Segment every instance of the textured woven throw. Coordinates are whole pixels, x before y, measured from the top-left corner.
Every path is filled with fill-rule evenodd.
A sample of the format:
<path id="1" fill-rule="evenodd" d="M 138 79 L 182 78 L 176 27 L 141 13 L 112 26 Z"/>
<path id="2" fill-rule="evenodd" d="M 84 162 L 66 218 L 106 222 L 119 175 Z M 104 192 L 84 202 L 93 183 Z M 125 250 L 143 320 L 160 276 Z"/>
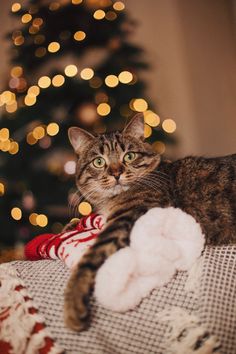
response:
<path id="1" fill-rule="evenodd" d="M 91 325 L 89 330 L 78 334 L 64 327 L 63 318 L 63 293 L 69 274 L 67 267 L 60 261 L 45 260 L 34 262 L 11 262 L 10 266 L 17 270 L 37 305 L 40 313 L 44 316 L 46 324 L 57 343 L 69 354 L 167 354 L 213 353 L 230 354 L 236 353 L 236 246 L 207 248 L 199 262 L 190 273 L 180 272 L 165 286 L 154 290 L 149 297 L 145 298 L 139 306 L 133 310 L 122 314 L 110 311 L 97 304 L 93 297 L 91 301 Z"/>

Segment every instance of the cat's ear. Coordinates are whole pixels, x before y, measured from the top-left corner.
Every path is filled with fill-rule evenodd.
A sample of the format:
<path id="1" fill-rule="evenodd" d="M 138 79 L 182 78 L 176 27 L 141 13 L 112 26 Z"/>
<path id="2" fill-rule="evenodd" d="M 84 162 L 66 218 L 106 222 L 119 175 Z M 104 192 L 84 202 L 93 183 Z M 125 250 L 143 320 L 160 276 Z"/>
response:
<path id="1" fill-rule="evenodd" d="M 135 115 L 126 126 L 123 131 L 123 133 L 124 135 L 128 135 L 134 137 L 138 139 L 144 140 L 144 117 L 143 113 L 139 113 Z"/>
<path id="2" fill-rule="evenodd" d="M 68 129 L 68 134 L 70 142 L 74 149 L 76 153 L 78 153 L 96 138 L 91 134 L 83 129 L 76 127 L 72 127 Z"/>

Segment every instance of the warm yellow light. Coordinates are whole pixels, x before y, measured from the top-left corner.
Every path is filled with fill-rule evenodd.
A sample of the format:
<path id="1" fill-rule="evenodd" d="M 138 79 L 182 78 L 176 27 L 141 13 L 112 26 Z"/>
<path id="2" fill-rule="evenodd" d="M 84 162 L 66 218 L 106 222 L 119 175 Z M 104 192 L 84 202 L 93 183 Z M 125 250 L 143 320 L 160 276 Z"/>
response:
<path id="1" fill-rule="evenodd" d="M 98 105 L 97 108 L 97 113 L 102 116 L 105 116 L 109 114 L 111 110 L 111 108 L 109 104 L 106 103 L 102 103 Z"/>
<path id="2" fill-rule="evenodd" d="M 36 217 L 37 219 L 38 214 L 36 213 L 31 213 L 29 217 L 29 220 L 32 225 L 37 226 Z"/>
<path id="3" fill-rule="evenodd" d="M 48 46 L 48 51 L 52 53 L 53 53 L 57 52 L 60 48 L 60 44 L 57 42 L 51 42 Z"/>
<path id="4" fill-rule="evenodd" d="M 1 149 L 4 153 L 5 152 L 9 151 L 11 143 L 10 140 L 4 140 L 6 141 L 1 141 Z"/>
<path id="5" fill-rule="evenodd" d="M 24 99 L 24 102 L 26 106 L 33 106 L 36 102 L 36 96 L 28 95 L 26 95 Z"/>
<path id="6" fill-rule="evenodd" d="M 51 136 L 56 136 L 54 135 L 58 134 L 59 130 L 59 125 L 56 123 L 51 123 L 47 126 L 46 131 L 47 129 L 47 134 Z"/>
<path id="7" fill-rule="evenodd" d="M 104 18 L 105 16 L 105 12 L 104 11 L 99 9 L 100 10 L 96 10 L 93 15 L 93 16 L 96 20 L 100 20 Z"/>
<path id="8" fill-rule="evenodd" d="M 129 83 L 133 80 L 133 76 L 131 72 L 127 71 L 122 71 L 119 75 L 118 77 L 120 82 L 124 84 L 128 84 Z"/>
<path id="9" fill-rule="evenodd" d="M 5 187 L 3 183 L 0 183 L 0 196 L 3 196 L 5 192 Z"/>
<path id="10" fill-rule="evenodd" d="M 52 85 L 55 87 L 59 87 L 63 85 L 65 81 L 65 79 L 63 75 L 57 74 L 59 75 L 55 75 L 52 80 Z"/>
<path id="11" fill-rule="evenodd" d="M 119 1 L 117 1 L 113 4 L 113 8 L 117 11 L 121 11 L 124 10 L 125 6 L 123 2 Z"/>
<path id="12" fill-rule="evenodd" d="M 147 110 L 148 106 L 147 102 L 143 99 L 141 98 L 137 98 L 139 99 L 134 99 L 133 102 L 133 108 L 134 110 L 139 112 L 143 112 Z"/>
<path id="13" fill-rule="evenodd" d="M 13 209 L 12 207 L 11 214 L 12 218 L 15 220 L 20 220 L 22 217 L 22 212 L 20 208 L 16 207 L 14 207 Z"/>
<path id="14" fill-rule="evenodd" d="M 12 113 L 16 112 L 17 108 L 17 103 L 18 102 L 15 101 L 11 102 L 12 103 L 6 105 L 6 110 L 8 113 Z"/>
<path id="15" fill-rule="evenodd" d="M 23 71 L 22 67 L 18 66 L 16 66 L 12 68 L 10 73 L 12 77 L 18 78 L 18 77 L 22 76 L 23 72 Z"/>
<path id="16" fill-rule="evenodd" d="M 40 92 L 40 88 L 37 86 L 36 85 L 29 87 L 29 88 L 27 92 L 27 95 L 31 97 L 33 97 L 38 96 Z"/>
<path id="17" fill-rule="evenodd" d="M 90 80 L 94 75 L 94 71 L 90 68 L 86 68 L 84 69 L 80 72 L 80 74 L 81 78 L 85 80 Z"/>
<path id="18" fill-rule="evenodd" d="M 165 145 L 164 143 L 160 141 L 157 141 L 153 143 L 152 146 L 155 151 L 160 154 L 163 154 L 165 151 Z"/>
<path id="19" fill-rule="evenodd" d="M 152 133 L 152 129 L 149 125 L 145 124 L 144 129 L 144 137 L 146 138 L 150 137 Z"/>
<path id="20" fill-rule="evenodd" d="M 87 202 L 81 202 L 78 207 L 78 210 L 80 214 L 84 215 L 88 215 L 92 212 L 92 208 L 90 204 Z"/>
<path id="21" fill-rule="evenodd" d="M 18 153 L 19 149 L 19 144 L 17 142 L 13 141 L 14 142 L 11 142 L 9 150 L 9 153 L 13 155 Z"/>
<path id="22" fill-rule="evenodd" d="M 156 127 L 157 126 L 160 124 L 160 117 L 152 111 L 150 110 L 146 110 L 148 111 L 144 112 L 144 119 L 147 124 L 152 127 Z"/>
<path id="23" fill-rule="evenodd" d="M 22 23 L 27 23 L 31 21 L 32 17 L 30 14 L 24 14 L 21 18 Z"/>
<path id="24" fill-rule="evenodd" d="M 83 0 L 72 0 L 72 4 L 76 5 L 81 4 Z"/>
<path id="25" fill-rule="evenodd" d="M 34 137 L 32 132 L 31 132 L 27 134 L 26 140 L 29 145 L 33 145 L 37 143 L 38 140 Z"/>
<path id="26" fill-rule="evenodd" d="M 16 96 L 13 92 L 6 90 L 8 91 L 4 91 L 1 95 L 1 101 L 6 104 L 10 104 L 14 102 L 16 98 Z"/>
<path id="27" fill-rule="evenodd" d="M 36 49 L 35 52 L 35 56 L 40 58 L 41 57 L 42 57 L 47 54 L 45 53 L 47 52 L 45 47 L 40 47 Z"/>
<path id="28" fill-rule="evenodd" d="M 38 86 L 41 88 L 45 88 L 49 87 L 51 83 L 51 79 L 47 76 L 42 76 L 38 81 Z"/>
<path id="29" fill-rule="evenodd" d="M 168 133 L 173 133 L 176 129 L 176 124 L 174 120 L 170 119 L 165 119 L 162 124 L 162 126 L 163 130 L 167 132 Z"/>
<path id="30" fill-rule="evenodd" d="M 0 131 L 0 139 L 1 141 L 5 141 L 9 139 L 9 130 L 6 128 L 2 128 Z"/>
<path id="31" fill-rule="evenodd" d="M 118 85 L 119 81 L 117 76 L 113 75 L 108 75 L 105 79 L 105 84 L 109 87 L 116 87 Z"/>
<path id="32" fill-rule="evenodd" d="M 45 135 L 45 129 L 41 126 L 37 126 L 39 127 L 34 128 L 32 133 L 34 138 L 38 140 L 43 138 Z"/>
<path id="33" fill-rule="evenodd" d="M 17 3 L 12 4 L 11 11 L 14 12 L 18 12 L 21 8 L 21 4 L 16 2 Z"/>
<path id="34" fill-rule="evenodd" d="M 67 66 L 66 67 L 64 71 L 66 76 L 71 77 L 75 76 L 77 74 L 78 70 L 76 66 L 72 64 Z"/>
<path id="35" fill-rule="evenodd" d="M 82 31 L 78 31 L 74 33 L 74 39 L 77 41 L 81 41 L 85 39 L 86 35 L 86 33 Z"/>
<path id="36" fill-rule="evenodd" d="M 42 214 L 38 214 L 40 215 L 37 215 L 36 220 L 37 225 L 41 227 L 45 227 L 48 223 L 48 219 L 46 215 Z"/>

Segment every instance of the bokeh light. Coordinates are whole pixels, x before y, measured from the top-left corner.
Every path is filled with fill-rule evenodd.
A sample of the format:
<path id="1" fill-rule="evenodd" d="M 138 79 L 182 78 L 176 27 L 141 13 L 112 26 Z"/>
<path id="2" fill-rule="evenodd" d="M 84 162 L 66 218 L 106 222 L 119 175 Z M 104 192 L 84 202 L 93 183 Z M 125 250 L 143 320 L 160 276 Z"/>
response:
<path id="1" fill-rule="evenodd" d="M 120 82 L 124 84 L 128 84 L 129 83 L 133 80 L 133 76 L 131 72 L 127 71 L 122 71 L 119 75 L 118 77 Z"/>
<path id="2" fill-rule="evenodd" d="M 118 77 L 114 75 L 108 75 L 105 79 L 105 84 L 109 87 L 116 87 L 119 83 Z"/>
<path id="3" fill-rule="evenodd" d="M 45 135 L 45 129 L 41 126 L 36 127 L 34 128 L 32 133 L 34 138 L 38 140 L 43 138 Z"/>
<path id="4" fill-rule="evenodd" d="M 144 119 L 146 123 L 152 127 L 156 127 L 157 126 L 160 124 L 160 117 L 152 111 L 150 110 L 148 110 L 144 112 Z"/>
<path id="5" fill-rule="evenodd" d="M 4 184 L 0 182 L 0 196 L 3 196 L 5 192 L 5 185 Z"/>
<path id="6" fill-rule="evenodd" d="M 162 124 L 162 127 L 165 132 L 169 133 L 173 133 L 176 129 L 176 124 L 174 120 L 172 119 L 165 119 Z"/>
<path id="7" fill-rule="evenodd" d="M 74 39 L 77 41 L 81 41 L 85 39 L 86 37 L 86 33 L 82 31 L 78 31 L 74 33 Z"/>
<path id="8" fill-rule="evenodd" d="M 49 124 L 46 129 L 48 135 L 52 136 L 56 136 L 54 135 L 58 134 L 59 130 L 59 125 L 56 123 L 53 122 Z"/>
<path id="9" fill-rule="evenodd" d="M 12 12 L 18 12 L 21 8 L 21 4 L 17 2 L 15 3 L 13 3 L 11 9 Z"/>
<path id="10" fill-rule="evenodd" d="M 111 108 L 109 104 L 105 103 L 102 103 L 98 105 L 97 108 L 97 113 L 101 116 L 105 116 L 109 114 L 111 110 Z"/>
<path id="11" fill-rule="evenodd" d="M 38 214 L 36 213 L 31 213 L 29 217 L 29 220 L 32 225 L 37 226 L 37 221 L 36 221 Z"/>
<path id="12" fill-rule="evenodd" d="M 152 133 L 152 129 L 149 125 L 145 124 L 144 127 L 144 137 L 146 138 L 150 137 Z"/>
<path id="13" fill-rule="evenodd" d="M 11 209 L 11 215 L 14 220 L 20 220 L 22 217 L 22 212 L 20 208 L 16 207 L 15 207 Z"/>
<path id="14" fill-rule="evenodd" d="M 146 101 L 145 100 L 141 98 L 136 98 L 138 99 L 134 99 L 132 103 L 132 107 L 131 108 L 138 112 L 143 112 L 147 110 L 148 109 L 148 105 Z"/>
<path id="15" fill-rule="evenodd" d="M 36 96 L 28 95 L 26 95 L 24 101 L 25 105 L 27 106 L 31 106 L 35 104 L 36 102 Z"/>
<path id="16" fill-rule="evenodd" d="M 9 139 L 9 129 L 7 128 L 2 128 L 0 131 L 0 139 L 1 141 L 5 141 Z"/>
<path id="17" fill-rule="evenodd" d="M 52 85 L 55 87 L 59 87 L 63 85 L 65 81 L 65 79 L 63 75 L 57 74 L 59 75 L 55 75 L 52 80 Z"/>
<path id="18" fill-rule="evenodd" d="M 21 18 L 22 23 L 27 23 L 31 21 L 32 17 L 30 14 L 24 14 Z"/>
<path id="19" fill-rule="evenodd" d="M 84 68 L 80 73 L 81 78 L 85 80 L 89 80 L 94 76 L 94 72 L 93 69 L 89 68 Z"/>
<path id="20" fill-rule="evenodd" d="M 36 221 L 37 225 L 41 227 L 45 227 L 48 223 L 48 219 L 46 215 L 44 214 L 39 214 L 38 216 L 37 214 Z"/>
<path id="21" fill-rule="evenodd" d="M 96 10 L 93 15 L 93 16 L 96 20 L 100 20 L 106 17 L 104 16 L 106 15 L 104 11 L 100 9 L 98 10 Z"/>
<path id="22" fill-rule="evenodd" d="M 67 174 L 71 175 L 75 174 L 76 168 L 76 162 L 74 161 L 67 161 L 64 166 L 64 170 Z"/>
<path id="23" fill-rule="evenodd" d="M 51 79 L 47 76 L 42 76 L 38 81 L 38 86 L 41 88 L 47 88 L 49 87 L 51 83 Z"/>
<path id="24" fill-rule="evenodd" d="M 113 5 L 113 8 L 117 11 L 121 11 L 125 9 L 125 7 L 124 3 L 120 1 L 116 1 Z"/>
<path id="25" fill-rule="evenodd" d="M 66 67 L 64 71 L 66 76 L 71 77 L 75 76 L 77 74 L 78 70 L 76 66 L 72 64 L 71 64 L 67 66 Z"/>
<path id="26" fill-rule="evenodd" d="M 90 214 L 92 212 L 92 208 L 90 204 L 87 202 L 81 202 L 78 207 L 78 209 L 79 213 L 85 216 Z"/>
<path id="27" fill-rule="evenodd" d="M 60 44 L 57 42 L 51 42 L 48 46 L 48 50 L 50 53 L 54 53 L 58 51 L 60 48 Z"/>

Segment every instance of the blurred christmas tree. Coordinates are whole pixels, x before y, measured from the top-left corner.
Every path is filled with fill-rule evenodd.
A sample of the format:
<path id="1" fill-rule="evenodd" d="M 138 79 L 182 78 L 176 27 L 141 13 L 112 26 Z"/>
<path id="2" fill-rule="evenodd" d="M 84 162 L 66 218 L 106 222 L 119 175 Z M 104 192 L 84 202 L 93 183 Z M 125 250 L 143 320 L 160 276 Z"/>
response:
<path id="1" fill-rule="evenodd" d="M 74 215 L 70 214 L 68 204 L 72 199 L 75 191 L 73 175 L 75 170 L 74 155 L 67 138 L 67 128 L 75 124 L 95 132 L 103 132 L 108 129 L 121 128 L 124 124 L 125 119 L 133 115 L 134 111 L 144 112 L 146 122 L 145 135 L 150 138 L 154 145 L 160 152 L 164 151 L 164 143 L 172 140 L 169 134 L 175 130 L 175 122 L 166 119 L 164 131 L 159 125 L 160 119 L 150 108 L 150 103 L 144 98 L 144 83 L 139 78 L 140 71 L 147 68 L 142 49 L 129 43 L 127 39 L 135 27 L 135 23 L 128 18 L 124 10 L 125 6 L 121 1 L 101 0 L 65 0 L 49 1 L 31 0 L 25 9 L 19 3 L 13 3 L 11 11 L 17 20 L 18 26 L 8 37 L 13 42 L 11 51 L 12 63 L 6 90 L 0 94 L 1 117 L 0 126 L 0 204 L 1 243 L 10 244 L 27 241 L 31 236 L 44 232 L 59 232 L 63 224 L 67 223 Z M 83 213 L 89 212 L 80 208 Z"/>

